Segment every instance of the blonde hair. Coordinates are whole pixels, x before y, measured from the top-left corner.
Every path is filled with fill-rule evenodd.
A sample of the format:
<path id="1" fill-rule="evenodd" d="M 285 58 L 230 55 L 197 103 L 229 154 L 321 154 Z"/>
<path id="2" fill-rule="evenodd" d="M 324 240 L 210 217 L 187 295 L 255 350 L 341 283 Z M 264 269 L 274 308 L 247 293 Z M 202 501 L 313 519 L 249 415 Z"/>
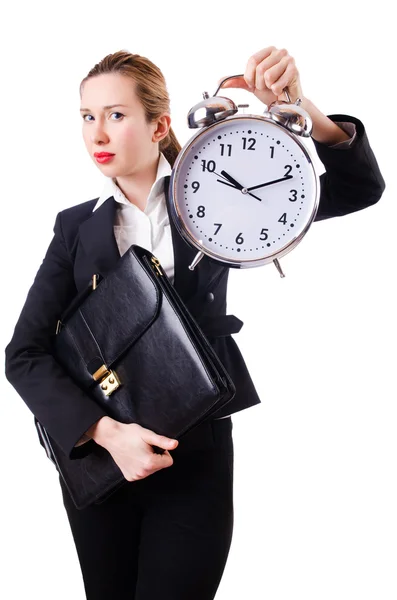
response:
<path id="1" fill-rule="evenodd" d="M 102 74 L 117 73 L 130 78 L 136 83 L 136 94 L 144 108 L 146 120 L 149 123 L 158 118 L 165 112 L 170 112 L 170 102 L 165 79 L 160 69 L 148 59 L 137 54 L 132 54 L 126 50 L 121 50 L 106 56 L 91 69 L 80 85 L 80 96 L 84 84 L 88 79 Z M 159 148 L 172 167 L 181 149 L 180 145 L 171 127 L 168 134 L 159 144 Z"/>

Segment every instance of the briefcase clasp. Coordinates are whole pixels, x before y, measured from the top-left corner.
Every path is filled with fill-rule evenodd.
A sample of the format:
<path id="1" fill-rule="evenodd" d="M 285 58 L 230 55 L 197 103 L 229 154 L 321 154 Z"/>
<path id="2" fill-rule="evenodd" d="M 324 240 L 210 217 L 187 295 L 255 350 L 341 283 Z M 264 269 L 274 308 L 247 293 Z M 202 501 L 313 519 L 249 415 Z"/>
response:
<path id="1" fill-rule="evenodd" d="M 121 384 L 119 379 L 115 371 L 109 369 L 103 364 L 93 375 L 94 380 L 100 382 L 100 387 L 104 392 L 106 396 L 111 395 Z"/>
<path id="2" fill-rule="evenodd" d="M 162 273 L 160 267 L 160 263 L 158 259 L 152 255 L 151 260 L 153 268 L 158 276 L 162 276 Z"/>

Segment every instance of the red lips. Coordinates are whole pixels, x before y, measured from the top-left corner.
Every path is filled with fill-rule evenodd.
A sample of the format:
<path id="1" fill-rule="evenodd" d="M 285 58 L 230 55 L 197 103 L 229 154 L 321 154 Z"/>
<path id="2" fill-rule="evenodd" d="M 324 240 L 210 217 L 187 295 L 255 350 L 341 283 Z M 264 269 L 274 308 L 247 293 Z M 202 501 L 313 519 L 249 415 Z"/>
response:
<path id="1" fill-rule="evenodd" d="M 97 163 L 104 164 L 112 160 L 115 155 L 111 153 L 103 152 L 99 152 L 101 153 L 94 153 L 94 156 L 97 162 Z"/>

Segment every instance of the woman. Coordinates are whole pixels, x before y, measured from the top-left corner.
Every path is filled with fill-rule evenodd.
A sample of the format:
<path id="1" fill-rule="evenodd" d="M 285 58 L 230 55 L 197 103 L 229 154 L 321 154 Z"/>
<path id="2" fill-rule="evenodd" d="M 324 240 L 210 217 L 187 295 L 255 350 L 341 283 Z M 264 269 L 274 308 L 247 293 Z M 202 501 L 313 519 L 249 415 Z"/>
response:
<path id="1" fill-rule="evenodd" d="M 203 258 L 193 272 L 187 268 L 196 254 L 178 234 L 167 210 L 169 176 L 180 147 L 170 126 L 169 100 L 162 72 L 146 58 L 121 51 L 103 58 L 88 74 L 80 86 L 84 141 L 91 158 L 108 179 L 100 197 L 59 212 L 55 221 L 54 236 L 32 286 L 6 352 L 7 377 L 51 436 L 71 459 L 87 455 L 97 443 L 109 451 L 128 482 L 105 501 L 80 511 L 73 506 L 61 479 L 63 498 L 81 566 L 87 598 L 91 600 L 118 599 L 210 600 L 215 596 L 228 556 L 233 530 L 233 468 L 232 413 L 261 402 L 233 337 L 243 324 L 234 315 L 226 315 L 226 291 L 229 269 Z M 84 288 L 94 272 L 108 273 L 132 242 L 146 247 L 159 258 L 170 279 L 210 340 L 233 380 L 237 391 L 232 402 L 181 440 L 181 444 L 135 424 L 122 424 L 108 417 L 100 407 L 80 390 L 55 361 L 51 353 L 51 343 L 60 314 L 76 294 Z M 223 87 L 240 87 L 251 90 L 265 105 L 284 97 L 283 88 L 288 87 L 292 102 L 299 98 L 313 119 L 313 142 L 326 171 L 321 177 L 321 195 L 317 220 L 346 214 L 376 203 L 386 188 L 361 121 L 346 115 L 325 116 L 302 93 L 298 71 L 289 52 L 269 46 L 250 57 L 243 78 L 229 82 Z M 162 455 L 153 452 L 153 444 L 166 450 Z"/>

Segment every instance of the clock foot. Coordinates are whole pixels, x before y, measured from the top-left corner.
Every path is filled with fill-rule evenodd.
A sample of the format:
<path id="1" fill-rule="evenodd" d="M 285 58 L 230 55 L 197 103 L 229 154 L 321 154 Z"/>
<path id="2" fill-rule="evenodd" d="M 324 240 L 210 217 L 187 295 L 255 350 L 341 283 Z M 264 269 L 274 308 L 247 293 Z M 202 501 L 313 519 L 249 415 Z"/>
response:
<path id="1" fill-rule="evenodd" d="M 279 273 L 281 278 L 284 278 L 285 276 L 285 275 L 282 270 L 281 266 L 278 260 L 279 259 L 274 259 L 273 261 Z"/>
<path id="2" fill-rule="evenodd" d="M 194 269 L 203 257 L 205 252 L 199 251 L 196 255 L 192 262 L 189 266 L 189 269 L 193 271 Z"/>

